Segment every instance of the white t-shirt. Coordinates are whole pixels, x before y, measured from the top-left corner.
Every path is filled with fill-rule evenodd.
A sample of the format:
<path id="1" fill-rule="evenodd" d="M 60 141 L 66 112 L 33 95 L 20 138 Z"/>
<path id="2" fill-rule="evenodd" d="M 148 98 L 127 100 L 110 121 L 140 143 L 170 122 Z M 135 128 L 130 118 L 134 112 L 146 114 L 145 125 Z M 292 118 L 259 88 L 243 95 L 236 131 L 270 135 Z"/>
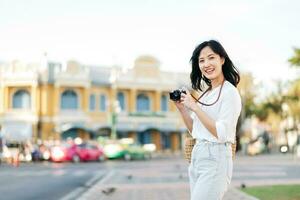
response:
<path id="1" fill-rule="evenodd" d="M 227 81 L 225 81 L 222 90 L 221 95 L 218 101 L 214 105 L 210 106 L 205 106 L 198 103 L 201 109 L 211 118 L 215 121 L 218 139 L 209 132 L 202 123 L 194 112 L 190 113 L 193 120 L 193 125 L 192 132 L 193 138 L 200 140 L 205 140 L 213 142 L 223 143 L 228 142 L 234 143 L 236 134 L 236 127 L 237 123 L 241 110 L 241 98 L 237 89 L 237 88 Z M 221 85 L 206 93 L 200 100 L 202 102 L 208 104 L 215 102 L 218 96 L 220 89 Z"/>

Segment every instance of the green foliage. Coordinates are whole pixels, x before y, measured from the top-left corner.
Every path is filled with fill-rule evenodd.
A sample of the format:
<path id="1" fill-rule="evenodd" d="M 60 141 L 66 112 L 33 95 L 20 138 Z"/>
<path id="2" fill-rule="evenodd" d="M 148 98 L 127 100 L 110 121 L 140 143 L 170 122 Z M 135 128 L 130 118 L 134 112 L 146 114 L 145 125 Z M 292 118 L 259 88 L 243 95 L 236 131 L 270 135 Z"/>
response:
<path id="1" fill-rule="evenodd" d="M 289 114 L 292 118 L 293 116 L 294 124 L 298 124 L 300 120 L 300 104 L 299 100 L 300 94 L 300 80 L 296 80 L 292 82 L 291 83 L 291 84 L 288 91 L 286 96 L 285 97 L 285 101 L 286 103 L 289 107 Z"/>
<path id="2" fill-rule="evenodd" d="M 269 114 L 269 109 L 268 111 L 265 107 L 265 104 L 263 104 L 265 103 L 261 104 L 255 107 L 253 111 L 253 115 L 254 115 L 261 121 L 265 121 L 267 118 Z"/>
<path id="3" fill-rule="evenodd" d="M 299 101 L 300 95 L 300 79 L 284 84 L 282 82 L 278 82 L 277 91 L 268 96 L 264 101 L 257 104 L 252 103 L 254 102 L 249 102 L 245 101 L 246 117 L 254 115 L 262 121 L 266 121 L 270 114 L 274 114 L 278 116 L 282 119 L 287 115 L 292 116 L 296 123 L 300 122 L 300 105 Z M 294 55 L 288 61 L 290 62 L 291 66 L 300 67 L 300 48 L 294 48 Z M 288 111 L 284 111 L 282 107 L 283 103 L 284 104 L 288 105 L 289 109 Z M 288 92 L 283 92 L 283 88 L 287 91 Z"/>
<path id="4" fill-rule="evenodd" d="M 283 113 L 282 106 L 283 102 L 284 104 L 285 98 L 281 93 L 280 91 L 270 95 L 266 100 L 255 106 L 254 113 L 254 115 L 262 121 L 265 121 L 271 113 L 273 113 L 282 117 Z"/>
<path id="5" fill-rule="evenodd" d="M 298 48 L 294 48 L 294 56 L 292 57 L 288 60 L 292 66 L 294 66 L 299 67 L 300 65 L 300 49 Z"/>
<path id="6" fill-rule="evenodd" d="M 245 115 L 246 118 L 250 117 L 256 113 L 256 105 L 254 103 L 254 95 L 249 95 L 251 96 L 245 96 L 247 97 L 243 98 L 244 102 L 243 100 Z"/>

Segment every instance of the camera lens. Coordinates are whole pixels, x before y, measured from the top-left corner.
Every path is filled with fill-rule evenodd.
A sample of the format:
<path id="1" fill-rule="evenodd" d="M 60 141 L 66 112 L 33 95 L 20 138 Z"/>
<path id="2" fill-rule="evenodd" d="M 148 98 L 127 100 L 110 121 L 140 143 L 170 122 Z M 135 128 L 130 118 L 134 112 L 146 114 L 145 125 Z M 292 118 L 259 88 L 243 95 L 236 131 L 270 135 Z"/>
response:
<path id="1" fill-rule="evenodd" d="M 180 90 L 176 90 L 174 91 L 168 94 L 170 94 L 170 99 L 174 101 L 179 101 L 181 97 L 181 91 Z"/>

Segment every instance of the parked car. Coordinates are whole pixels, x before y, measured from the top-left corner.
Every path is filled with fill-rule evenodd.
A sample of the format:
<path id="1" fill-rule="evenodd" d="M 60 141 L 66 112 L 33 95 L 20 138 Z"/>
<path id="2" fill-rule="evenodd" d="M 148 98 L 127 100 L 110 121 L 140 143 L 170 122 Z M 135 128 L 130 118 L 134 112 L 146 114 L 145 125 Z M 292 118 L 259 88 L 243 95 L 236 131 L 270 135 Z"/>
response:
<path id="1" fill-rule="evenodd" d="M 16 162 L 16 163 L 20 161 L 25 162 L 30 162 L 32 159 L 30 149 L 26 143 L 22 142 L 17 142 L 13 141 L 7 142 L 7 140 L 3 146 L 3 154 L 2 156 L 3 160 L 7 162 L 8 163 L 12 163 Z"/>
<path id="2" fill-rule="evenodd" d="M 112 159 L 125 159 L 126 161 L 140 159 L 150 159 L 151 157 L 151 151 L 147 151 L 142 145 L 137 143 L 131 138 L 123 138 L 118 141 L 116 140 L 107 141 L 104 147 L 104 151 L 107 158 Z"/>
<path id="3" fill-rule="evenodd" d="M 71 161 L 75 162 L 86 161 L 103 161 L 105 160 L 105 156 L 102 148 L 98 147 L 98 146 L 87 143 L 78 144 L 72 143 L 64 143 L 61 145 L 52 147 L 51 150 L 51 156 L 50 156 L 52 161 L 57 162 Z"/>
<path id="4" fill-rule="evenodd" d="M 129 160 L 144 159 L 146 160 L 151 158 L 151 152 L 145 150 L 142 145 L 141 145 L 137 143 L 131 143 L 133 144 L 128 144 L 124 146 L 125 151 L 124 158 L 124 159 L 128 161 Z"/>
<path id="5" fill-rule="evenodd" d="M 105 156 L 109 159 L 113 159 L 124 158 L 125 154 L 125 150 L 124 148 L 118 141 L 114 140 L 109 140 L 108 142 L 107 140 L 104 146 L 104 152 Z"/>
<path id="6" fill-rule="evenodd" d="M 52 149 L 48 146 L 44 144 L 36 145 L 38 144 L 34 145 L 33 146 L 32 151 L 31 153 L 33 162 L 34 161 L 40 161 L 49 160 L 50 158 L 50 149 Z"/>

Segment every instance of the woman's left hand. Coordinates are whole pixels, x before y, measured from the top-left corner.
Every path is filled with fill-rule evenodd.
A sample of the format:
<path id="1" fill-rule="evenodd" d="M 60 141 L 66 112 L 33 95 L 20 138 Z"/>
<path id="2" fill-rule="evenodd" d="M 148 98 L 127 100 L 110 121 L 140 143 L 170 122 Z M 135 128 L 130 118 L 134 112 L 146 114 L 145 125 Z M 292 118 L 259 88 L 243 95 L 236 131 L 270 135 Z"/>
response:
<path id="1" fill-rule="evenodd" d="M 187 92 L 185 93 L 187 94 L 181 93 L 181 101 L 184 105 L 184 106 L 193 111 L 195 111 L 198 107 L 197 103 L 191 95 L 189 91 L 185 88 L 181 89 Z"/>

